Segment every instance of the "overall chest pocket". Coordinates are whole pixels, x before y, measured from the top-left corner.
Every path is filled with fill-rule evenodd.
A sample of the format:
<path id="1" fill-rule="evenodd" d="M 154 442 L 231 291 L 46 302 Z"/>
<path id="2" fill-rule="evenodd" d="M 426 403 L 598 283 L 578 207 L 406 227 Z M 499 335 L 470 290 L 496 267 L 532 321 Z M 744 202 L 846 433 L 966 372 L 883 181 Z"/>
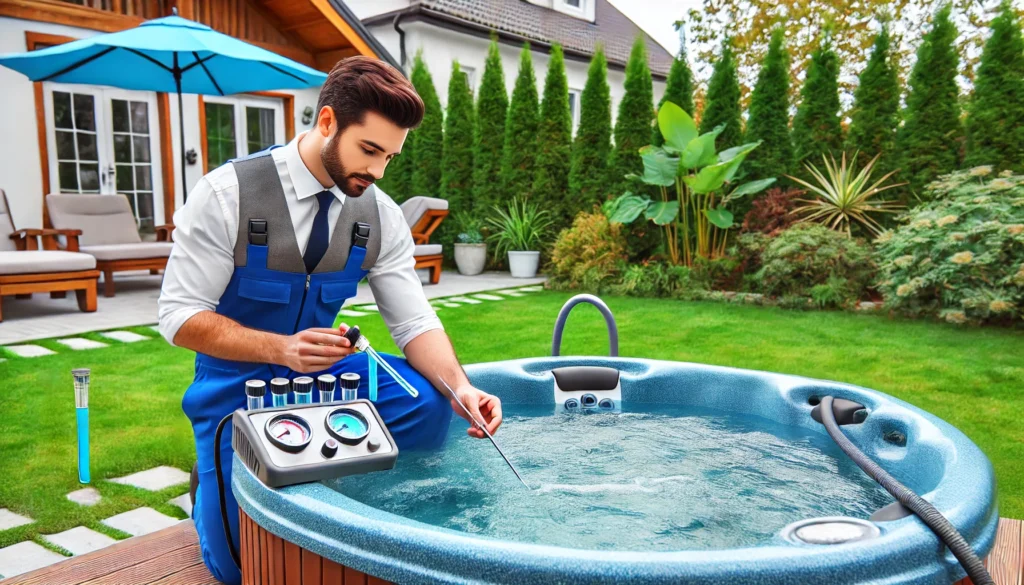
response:
<path id="1" fill-rule="evenodd" d="M 323 327 L 332 327 L 339 311 L 344 301 L 356 295 L 359 279 L 326 282 L 321 285 L 319 297 L 316 304 L 316 326 Z"/>
<path id="2" fill-rule="evenodd" d="M 291 334 L 300 308 L 297 302 L 293 303 L 293 291 L 297 284 L 266 279 L 244 277 L 239 279 L 236 301 L 230 307 L 227 315 L 245 326 L 283 334 Z"/>
<path id="3" fill-rule="evenodd" d="M 247 299 L 278 304 L 287 304 L 291 296 L 291 285 L 287 283 L 267 280 L 262 280 L 250 278 L 241 278 L 239 282 L 238 295 Z"/>

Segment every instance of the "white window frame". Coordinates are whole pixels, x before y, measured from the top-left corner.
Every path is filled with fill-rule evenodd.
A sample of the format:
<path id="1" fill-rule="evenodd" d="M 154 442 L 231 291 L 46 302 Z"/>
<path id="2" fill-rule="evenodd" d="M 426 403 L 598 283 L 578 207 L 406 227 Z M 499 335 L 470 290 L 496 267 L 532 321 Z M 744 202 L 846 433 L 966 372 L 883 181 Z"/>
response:
<path id="1" fill-rule="evenodd" d="M 465 73 L 467 77 L 467 83 L 469 88 L 472 95 L 476 96 L 475 89 L 476 89 L 475 82 L 475 78 L 476 68 L 471 66 L 464 65 L 460 63 L 460 73 Z"/>
<path id="2" fill-rule="evenodd" d="M 562 9 L 566 11 L 575 13 L 581 16 L 586 16 L 587 12 L 587 0 L 578 0 L 579 6 L 574 6 L 568 2 L 570 0 L 555 0 L 561 3 Z"/>
<path id="3" fill-rule="evenodd" d="M 570 99 L 570 105 L 575 104 L 575 108 L 570 107 L 570 112 L 572 120 L 572 125 L 573 135 L 574 135 L 580 123 L 581 117 L 581 106 L 582 90 L 573 88 L 569 88 L 568 92 L 570 96 L 574 96 L 574 100 Z"/>

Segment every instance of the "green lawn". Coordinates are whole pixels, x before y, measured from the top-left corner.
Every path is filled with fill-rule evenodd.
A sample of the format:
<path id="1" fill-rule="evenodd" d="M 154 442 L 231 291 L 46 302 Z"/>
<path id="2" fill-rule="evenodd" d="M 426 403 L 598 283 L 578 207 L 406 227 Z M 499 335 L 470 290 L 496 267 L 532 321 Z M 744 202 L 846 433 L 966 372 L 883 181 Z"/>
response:
<path id="1" fill-rule="evenodd" d="M 697 362 L 785 372 L 852 383 L 882 390 L 930 411 L 961 429 L 984 450 L 995 466 L 999 484 L 1001 516 L 1024 518 L 1024 334 L 999 329 L 963 329 L 945 324 L 891 320 L 877 315 L 788 311 L 754 306 L 606 297 L 619 322 L 621 355 Z M 103 480 L 160 465 L 190 469 L 194 459 L 191 429 L 180 407 L 181 395 L 191 380 L 193 354 L 156 340 L 106 348 L 31 359 L 10 358 L 0 366 L 5 417 L 0 418 L 0 506 L 36 519 L 35 524 L 0 532 L 0 547 L 80 525 L 123 537 L 99 524 L 99 520 L 144 504 L 181 518 L 180 510 L 164 502 L 186 490 L 184 484 L 156 495 Z M 439 311 L 464 363 L 549 355 L 554 318 L 570 294 L 544 291 L 521 298 Z M 95 508 L 83 508 L 66 500 L 63 495 L 82 486 L 77 483 L 74 403 L 70 369 L 91 367 L 93 380 L 90 402 L 93 483 L 105 500 Z M 591 307 L 578 307 L 570 318 L 562 348 L 564 354 L 607 354 L 603 319 Z M 378 315 L 354 319 L 379 351 L 396 351 Z M 155 336 L 150 329 L 140 328 L 136 331 Z"/>

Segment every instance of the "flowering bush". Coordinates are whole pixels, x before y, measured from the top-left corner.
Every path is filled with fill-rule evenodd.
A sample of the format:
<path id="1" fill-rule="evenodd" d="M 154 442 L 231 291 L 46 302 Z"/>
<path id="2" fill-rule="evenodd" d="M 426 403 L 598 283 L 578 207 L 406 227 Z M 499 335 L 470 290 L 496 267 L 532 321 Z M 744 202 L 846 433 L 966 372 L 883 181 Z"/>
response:
<path id="1" fill-rule="evenodd" d="M 990 177 L 991 167 L 977 167 L 941 177 L 927 187 L 931 201 L 903 215 L 900 227 L 882 234 L 876 241 L 880 268 L 879 289 L 884 293 L 888 307 L 910 315 L 935 315 L 953 323 L 1010 322 L 1024 317 L 1024 176 L 1004 172 L 994 178 Z"/>
<path id="2" fill-rule="evenodd" d="M 582 288 L 594 291 L 598 291 L 604 282 L 618 273 L 620 263 L 626 259 L 626 242 L 623 225 L 610 224 L 604 213 L 595 210 L 594 212 L 582 212 L 576 216 L 571 227 L 562 231 L 555 242 L 552 252 L 550 268 L 550 276 L 556 288 Z"/>
<path id="3" fill-rule="evenodd" d="M 799 224 L 782 232 L 769 242 L 761 256 L 762 268 L 748 280 L 757 292 L 779 297 L 811 297 L 820 307 L 840 307 L 852 305 L 865 294 L 875 270 L 869 247 L 841 233 L 816 224 Z"/>

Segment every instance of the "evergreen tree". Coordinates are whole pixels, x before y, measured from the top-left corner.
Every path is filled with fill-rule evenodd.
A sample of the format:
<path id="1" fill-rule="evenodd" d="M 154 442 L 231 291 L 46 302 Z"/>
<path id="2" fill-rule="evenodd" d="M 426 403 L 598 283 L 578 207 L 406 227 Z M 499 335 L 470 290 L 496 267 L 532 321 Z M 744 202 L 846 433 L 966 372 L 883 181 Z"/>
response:
<path id="1" fill-rule="evenodd" d="M 612 153 L 609 181 L 610 185 L 617 186 L 613 191 L 614 196 L 635 187 L 624 176 L 630 173 L 641 174 L 644 170 L 638 149 L 650 144 L 650 129 L 653 118 L 653 91 L 651 74 L 647 64 L 647 54 L 644 39 L 641 34 L 634 42 L 626 68 L 624 84 L 624 95 L 619 105 L 614 132 L 615 147 Z"/>
<path id="2" fill-rule="evenodd" d="M 657 106 L 659 110 L 666 101 L 670 101 L 679 106 L 692 117 L 694 113 L 693 90 L 693 75 L 688 62 L 685 45 L 681 45 L 681 50 L 672 64 L 667 78 L 665 91 Z M 659 146 L 663 145 L 664 139 L 657 125 L 655 123 L 652 128 L 652 144 Z"/>
<path id="3" fill-rule="evenodd" d="M 909 80 L 909 90 L 903 115 L 904 123 L 897 133 L 897 150 L 901 158 L 901 179 L 910 183 L 910 189 L 920 195 L 925 185 L 941 174 L 954 170 L 958 167 L 958 151 L 963 134 L 956 81 L 958 57 L 954 47 L 957 31 L 950 17 L 951 7 L 948 3 L 936 13 L 931 29 L 924 37 L 917 51 L 917 58 Z"/>
<path id="4" fill-rule="evenodd" d="M 473 97 L 468 85 L 467 77 L 461 71 L 458 61 L 454 61 L 449 85 L 443 144 L 441 193 L 449 203 L 449 209 L 453 211 L 472 211 L 473 207 L 472 195 L 474 114 Z"/>
<path id="5" fill-rule="evenodd" d="M 817 50 L 812 53 L 811 60 L 804 85 L 801 89 L 801 102 L 793 121 L 793 141 L 798 169 L 803 170 L 803 164 L 809 162 L 820 168 L 822 164 L 822 154 L 832 154 L 838 157 L 843 144 L 842 129 L 839 116 L 840 106 L 838 91 L 839 62 L 828 32 Z"/>
<path id="6" fill-rule="evenodd" d="M 537 138 L 537 154 L 533 187 L 533 196 L 542 206 L 552 211 L 555 223 L 552 227 L 557 230 L 570 224 L 577 211 L 569 200 L 569 189 L 570 153 L 572 137 L 572 119 L 569 107 L 568 90 L 562 47 L 557 43 L 552 45 L 546 78 Z"/>
<path id="7" fill-rule="evenodd" d="M 876 37 L 873 51 L 866 67 L 860 76 L 859 83 L 854 95 L 854 102 L 846 148 L 850 153 L 859 152 L 858 166 L 865 164 L 876 155 L 881 154 L 876 165 L 876 176 L 880 177 L 895 169 L 895 138 L 899 120 L 900 89 L 896 69 L 891 59 L 890 34 L 886 23 Z"/>
<path id="8" fill-rule="evenodd" d="M 505 198 L 530 196 L 533 181 L 538 121 L 538 98 L 529 44 L 527 42 L 521 51 L 519 71 L 511 98 L 505 127 L 504 148 L 501 171 L 502 187 Z"/>
<path id="9" fill-rule="evenodd" d="M 1024 169 L 1024 45 L 1020 24 L 1009 0 L 1003 0 L 1000 13 L 991 24 L 992 33 L 984 48 L 974 86 L 975 90 L 966 124 L 968 140 L 965 164 L 971 166 L 991 164 L 998 170 L 1011 169 L 1019 171 Z"/>
<path id="10" fill-rule="evenodd" d="M 581 119 L 571 151 L 571 163 L 569 179 L 570 195 L 574 209 L 588 209 L 591 205 L 601 203 L 610 194 L 607 165 L 611 150 L 611 109 L 610 90 L 607 80 L 607 64 L 603 49 L 599 46 L 595 52 L 589 67 L 587 81 L 581 96 Z"/>
<path id="11" fill-rule="evenodd" d="M 784 45 L 784 29 L 776 28 L 773 32 L 770 44 L 751 97 L 745 141 L 752 142 L 761 140 L 762 144 L 750 153 L 744 164 L 746 174 L 755 179 L 774 178 L 785 180 L 784 174 L 792 172 L 794 153 L 789 131 L 789 58 Z"/>
<path id="12" fill-rule="evenodd" d="M 414 167 L 412 172 L 411 195 L 438 196 L 441 182 L 441 164 L 443 149 L 443 115 L 440 103 L 429 71 L 420 52 L 415 56 L 411 77 L 411 81 L 425 105 L 424 117 L 420 125 L 413 134 Z"/>
<path id="13" fill-rule="evenodd" d="M 727 38 L 723 41 L 722 54 L 715 64 L 709 81 L 707 94 L 700 124 L 700 133 L 707 133 L 721 124 L 726 124 L 723 130 L 716 139 L 716 149 L 721 150 L 741 144 L 743 135 L 740 104 L 740 91 L 731 40 Z"/>
<path id="14" fill-rule="evenodd" d="M 491 206 L 500 202 L 502 198 L 500 177 L 504 140 L 504 134 L 508 103 L 498 45 L 496 40 L 492 40 L 489 48 L 478 96 L 474 145 L 473 208 L 478 215 L 489 213 Z"/>
<path id="15" fill-rule="evenodd" d="M 377 186 L 386 193 L 396 202 L 400 203 L 412 196 L 412 177 L 415 164 L 413 143 L 416 130 L 412 129 L 409 133 L 403 146 L 401 153 L 388 164 L 384 176 L 376 182 Z"/>

